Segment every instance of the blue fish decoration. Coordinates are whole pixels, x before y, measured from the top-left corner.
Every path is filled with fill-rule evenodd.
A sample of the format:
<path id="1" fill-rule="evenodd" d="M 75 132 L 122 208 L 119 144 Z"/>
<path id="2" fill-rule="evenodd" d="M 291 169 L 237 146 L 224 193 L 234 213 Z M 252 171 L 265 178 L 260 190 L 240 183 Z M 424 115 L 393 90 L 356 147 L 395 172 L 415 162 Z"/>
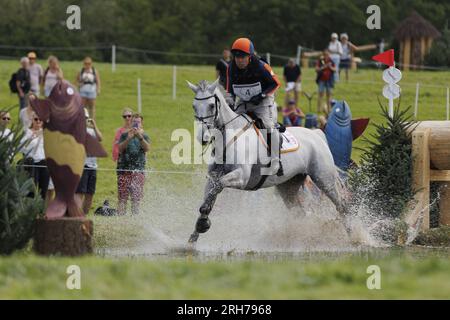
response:
<path id="1" fill-rule="evenodd" d="M 350 108 L 345 101 L 336 101 L 333 106 L 331 111 L 328 117 L 326 126 L 324 130 L 327 140 L 330 149 L 336 166 L 345 171 L 349 168 L 351 157 L 353 136 L 352 129 L 352 116 Z"/>

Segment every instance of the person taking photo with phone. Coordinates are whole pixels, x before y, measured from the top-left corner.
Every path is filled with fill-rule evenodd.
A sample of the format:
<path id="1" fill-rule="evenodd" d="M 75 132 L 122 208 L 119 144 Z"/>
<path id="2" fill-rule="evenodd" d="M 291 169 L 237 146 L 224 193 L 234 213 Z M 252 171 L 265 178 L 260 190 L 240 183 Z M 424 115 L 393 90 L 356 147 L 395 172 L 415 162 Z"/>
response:
<path id="1" fill-rule="evenodd" d="M 117 170 L 122 172 L 118 175 L 118 214 L 122 215 L 126 214 L 126 210 L 128 198 L 131 200 L 131 210 L 132 214 L 138 214 L 140 210 L 140 203 L 143 197 L 145 178 L 146 153 L 150 150 L 150 137 L 144 132 L 143 125 L 143 117 L 139 114 L 134 114 L 132 118 L 132 127 L 121 135 L 119 142 L 119 157 L 117 166 Z"/>

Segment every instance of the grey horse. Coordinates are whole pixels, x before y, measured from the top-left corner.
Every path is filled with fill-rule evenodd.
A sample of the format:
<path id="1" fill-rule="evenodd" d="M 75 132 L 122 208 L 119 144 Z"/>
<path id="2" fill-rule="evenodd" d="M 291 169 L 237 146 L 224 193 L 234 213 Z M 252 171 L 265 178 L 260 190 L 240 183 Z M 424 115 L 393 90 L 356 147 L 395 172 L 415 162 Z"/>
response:
<path id="1" fill-rule="evenodd" d="M 196 222 L 194 231 L 190 237 L 189 243 L 193 245 L 197 242 L 200 234 L 209 230 L 211 223 L 209 216 L 218 195 L 225 188 L 231 188 L 245 190 L 254 190 L 275 186 L 287 207 L 292 208 L 300 205 L 298 193 L 308 175 L 317 186 L 333 203 L 339 213 L 337 219 L 342 222 L 348 233 L 350 229 L 346 219 L 347 211 L 344 199 L 343 186 L 324 135 L 320 130 L 312 130 L 301 127 L 290 127 L 286 130 L 298 141 L 298 149 L 290 152 L 280 153 L 284 171 L 282 177 L 275 174 L 268 174 L 264 171 L 270 158 L 263 152 L 252 152 L 252 150 L 266 150 L 264 140 L 256 127 L 252 118 L 245 114 L 240 115 L 234 112 L 218 87 L 218 81 L 211 83 L 202 80 L 197 86 L 188 81 L 188 85 L 195 94 L 193 102 L 194 116 L 200 125 L 197 134 L 197 138 L 203 145 L 211 143 L 213 147 L 212 161 L 208 166 L 208 177 L 204 192 L 204 198 L 199 210 L 200 214 Z"/>

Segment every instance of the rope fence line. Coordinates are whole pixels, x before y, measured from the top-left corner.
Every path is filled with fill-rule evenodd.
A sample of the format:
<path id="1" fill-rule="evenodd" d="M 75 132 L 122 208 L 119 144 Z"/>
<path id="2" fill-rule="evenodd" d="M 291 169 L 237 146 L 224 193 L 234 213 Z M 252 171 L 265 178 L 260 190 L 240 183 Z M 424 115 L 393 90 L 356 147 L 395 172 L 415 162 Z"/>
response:
<path id="1" fill-rule="evenodd" d="M 114 172 L 123 172 L 144 173 L 169 174 L 173 174 L 194 175 L 203 175 L 207 173 L 198 172 L 186 171 L 162 170 L 156 170 L 152 169 L 144 170 L 134 170 L 124 169 L 102 168 L 94 168 L 84 167 L 84 170 L 93 171 Z M 32 168 L 48 168 L 47 166 L 43 165 L 26 165 L 22 164 L 20 165 L 16 165 L 17 167 Z"/>

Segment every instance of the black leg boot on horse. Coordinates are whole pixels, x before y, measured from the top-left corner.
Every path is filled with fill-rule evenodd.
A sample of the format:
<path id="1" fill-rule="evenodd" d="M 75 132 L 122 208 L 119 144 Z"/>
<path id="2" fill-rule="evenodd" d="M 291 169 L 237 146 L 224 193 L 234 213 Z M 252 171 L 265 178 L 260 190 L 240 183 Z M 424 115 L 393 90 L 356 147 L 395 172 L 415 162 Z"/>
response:
<path id="1" fill-rule="evenodd" d="M 195 230 L 191 235 L 188 241 L 190 244 L 194 245 L 197 241 L 201 233 L 205 233 L 209 230 L 211 226 L 211 222 L 209 218 L 209 215 L 216 200 L 218 194 L 223 190 L 223 186 L 217 181 L 209 179 L 207 184 L 205 188 L 208 191 L 203 202 L 203 203 L 199 209 L 200 215 L 197 220 L 195 226 Z"/>

